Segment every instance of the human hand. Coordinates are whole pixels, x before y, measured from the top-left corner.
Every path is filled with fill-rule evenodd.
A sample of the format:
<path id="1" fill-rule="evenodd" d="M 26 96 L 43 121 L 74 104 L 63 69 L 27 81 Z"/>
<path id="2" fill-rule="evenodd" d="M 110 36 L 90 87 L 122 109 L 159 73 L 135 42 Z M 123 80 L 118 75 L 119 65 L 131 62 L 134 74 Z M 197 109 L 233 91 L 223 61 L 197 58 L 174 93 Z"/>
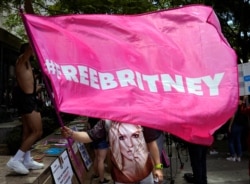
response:
<path id="1" fill-rule="evenodd" d="M 163 181 L 163 170 L 157 169 L 155 169 L 153 174 L 155 179 L 155 182 L 159 184 L 161 184 Z"/>
<path id="2" fill-rule="evenodd" d="M 71 129 L 65 126 L 61 127 L 61 133 L 64 138 L 72 138 L 74 131 Z"/>

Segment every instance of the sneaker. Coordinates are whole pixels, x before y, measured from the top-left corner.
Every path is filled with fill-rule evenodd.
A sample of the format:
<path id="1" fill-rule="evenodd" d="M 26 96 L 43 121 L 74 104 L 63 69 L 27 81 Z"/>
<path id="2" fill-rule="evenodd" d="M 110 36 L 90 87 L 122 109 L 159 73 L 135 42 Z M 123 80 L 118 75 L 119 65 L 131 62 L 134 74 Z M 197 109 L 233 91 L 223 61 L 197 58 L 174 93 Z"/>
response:
<path id="1" fill-rule="evenodd" d="M 109 182 L 109 180 L 105 178 L 104 179 L 103 181 L 99 181 L 99 184 L 108 184 Z"/>
<path id="2" fill-rule="evenodd" d="M 241 162 L 241 157 L 237 157 L 236 160 L 236 161 Z"/>
<path id="3" fill-rule="evenodd" d="M 16 161 L 12 160 L 14 159 L 12 157 L 7 163 L 7 167 L 10 169 L 15 171 L 16 173 L 25 175 L 29 173 L 29 171 L 20 160 Z"/>
<path id="4" fill-rule="evenodd" d="M 229 161 L 231 161 L 235 162 L 236 160 L 236 158 L 234 157 L 228 157 L 226 159 Z"/>
<path id="5" fill-rule="evenodd" d="M 39 169 L 43 169 L 44 168 L 44 164 L 42 163 L 37 162 L 32 159 L 30 161 L 26 163 L 26 161 L 23 165 L 28 169 L 36 170 Z"/>
<path id="6" fill-rule="evenodd" d="M 215 150 L 211 150 L 210 153 L 210 155 L 217 155 L 219 153 Z"/>

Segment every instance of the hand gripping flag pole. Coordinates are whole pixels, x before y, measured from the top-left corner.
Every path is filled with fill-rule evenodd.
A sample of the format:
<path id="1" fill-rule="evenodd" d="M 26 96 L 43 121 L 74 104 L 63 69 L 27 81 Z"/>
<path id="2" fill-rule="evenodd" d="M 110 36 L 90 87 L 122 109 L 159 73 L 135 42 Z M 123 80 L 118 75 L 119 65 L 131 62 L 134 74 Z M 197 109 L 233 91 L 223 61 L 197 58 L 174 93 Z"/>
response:
<path id="1" fill-rule="evenodd" d="M 53 105 L 54 106 L 58 121 L 62 129 L 64 127 L 64 123 L 61 117 L 60 112 L 55 102 L 54 95 L 53 97 L 53 92 L 49 82 L 46 76 L 45 75 L 43 70 L 41 70 L 42 77 L 45 84 L 45 87 L 48 93 Z M 76 155 L 74 151 L 72 146 L 72 142 L 73 142 L 71 138 L 67 138 L 68 145 L 71 152 L 72 152 L 73 158 L 75 160 L 77 167 L 80 171 L 79 173 L 84 173 L 84 167 L 79 160 Z M 36 55 L 37 55 L 37 51 L 34 46 L 32 40 L 28 26 L 27 27 L 25 19 L 23 15 L 23 11 L 20 7 L 20 14 L 22 18 L 27 34 L 29 38 L 30 43 Z M 39 67 L 41 68 L 41 62 L 37 62 L 39 63 Z M 79 178 L 78 178 L 79 180 L 81 179 Z M 38 57 L 37 59 L 39 59 Z"/>

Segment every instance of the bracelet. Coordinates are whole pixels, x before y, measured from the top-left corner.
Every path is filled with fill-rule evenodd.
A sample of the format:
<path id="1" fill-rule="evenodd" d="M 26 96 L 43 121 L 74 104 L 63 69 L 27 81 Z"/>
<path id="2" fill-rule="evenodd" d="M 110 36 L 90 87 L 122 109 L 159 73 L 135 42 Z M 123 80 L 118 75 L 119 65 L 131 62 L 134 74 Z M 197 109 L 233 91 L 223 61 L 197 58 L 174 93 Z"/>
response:
<path id="1" fill-rule="evenodd" d="M 71 130 L 70 135 L 67 137 L 72 138 L 74 132 L 75 131 Z"/>
<path id="2" fill-rule="evenodd" d="M 153 167 L 156 169 L 161 170 L 163 169 L 163 164 L 159 163 L 161 164 L 157 164 Z"/>

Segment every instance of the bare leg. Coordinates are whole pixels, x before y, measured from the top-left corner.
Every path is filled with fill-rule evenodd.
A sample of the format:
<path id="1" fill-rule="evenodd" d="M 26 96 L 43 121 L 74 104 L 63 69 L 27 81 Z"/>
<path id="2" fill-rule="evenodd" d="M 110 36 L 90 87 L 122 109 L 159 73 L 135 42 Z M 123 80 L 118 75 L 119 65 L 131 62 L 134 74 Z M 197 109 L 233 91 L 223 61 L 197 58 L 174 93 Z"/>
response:
<path id="1" fill-rule="evenodd" d="M 100 179 L 100 181 L 103 181 L 104 179 L 104 161 L 105 161 L 108 150 L 109 149 L 98 149 L 97 155 L 98 165 L 98 171 Z"/>
<path id="2" fill-rule="evenodd" d="M 33 111 L 32 113 L 24 115 L 22 119 L 23 121 L 23 125 L 24 129 L 23 134 L 23 141 L 21 145 L 20 149 L 24 152 L 28 151 L 31 147 L 42 135 L 42 123 L 41 116 L 39 112 Z"/>
<path id="3" fill-rule="evenodd" d="M 20 174 L 27 174 L 29 173 L 29 169 L 41 169 L 45 166 L 41 163 L 39 163 L 35 161 L 32 160 L 34 159 L 28 159 L 30 158 L 30 154 L 29 150 L 34 143 L 41 137 L 42 133 L 42 122 L 40 113 L 33 111 L 32 113 L 28 114 L 22 116 L 23 130 L 22 143 L 20 148 L 17 152 L 14 157 L 10 159 L 7 163 L 7 166 L 11 169 Z M 24 157 L 24 160 L 20 159 Z"/>
<path id="4" fill-rule="evenodd" d="M 97 176 L 98 175 L 99 177 L 98 166 L 98 150 L 96 149 L 94 149 L 94 152 L 95 156 L 93 166 L 94 170 L 94 174 Z"/>
<path id="5" fill-rule="evenodd" d="M 27 122 L 26 124 L 23 116 L 22 119 L 22 142 L 24 142 L 24 141 L 28 136 L 30 133 L 29 127 L 27 126 Z"/>

